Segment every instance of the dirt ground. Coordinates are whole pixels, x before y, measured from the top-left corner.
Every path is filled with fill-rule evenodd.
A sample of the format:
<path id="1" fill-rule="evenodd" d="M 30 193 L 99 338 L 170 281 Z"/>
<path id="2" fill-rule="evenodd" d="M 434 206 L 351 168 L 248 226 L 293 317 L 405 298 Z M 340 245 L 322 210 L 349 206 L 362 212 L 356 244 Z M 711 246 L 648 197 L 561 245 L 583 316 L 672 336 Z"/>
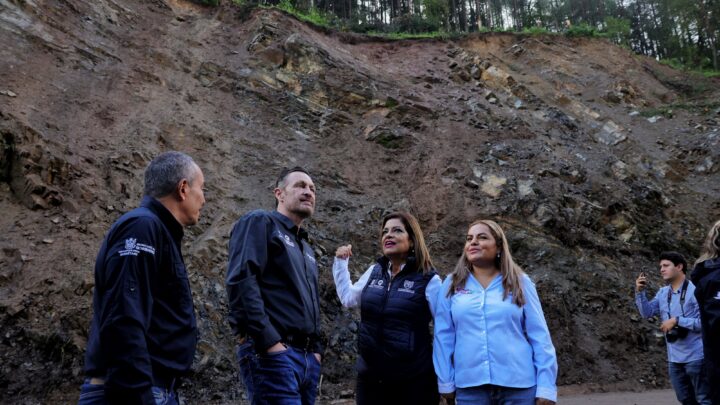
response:
<path id="1" fill-rule="evenodd" d="M 559 395 L 557 405 L 676 405 L 678 402 L 675 397 L 674 391 L 670 390 L 652 390 L 644 392 L 614 392 L 587 394 Z M 328 405 L 355 405 L 354 400 L 332 400 L 324 404 Z"/>
<path id="2" fill-rule="evenodd" d="M 255 208 L 272 208 L 271 184 L 281 167 L 306 165 L 318 186 L 318 211 L 308 226 L 321 272 L 322 326 L 327 341 L 322 401 L 352 398 L 358 312 L 341 308 L 331 278 L 332 253 L 339 244 L 352 243 L 356 253 L 350 268 L 356 277 L 379 254 L 377 223 L 388 210 L 410 210 L 420 219 L 438 270 L 447 275 L 460 253 L 465 225 L 479 217 L 495 218 L 506 228 L 516 258 L 536 282 L 559 358 L 559 385 L 597 384 L 631 390 L 666 388 L 665 348 L 654 321 L 641 320 L 633 307 L 632 281 L 641 270 L 652 275 L 651 289 L 661 286 L 655 267 L 657 253 L 672 248 L 693 258 L 711 221 L 720 217 L 720 82 L 679 72 L 601 40 L 503 34 L 472 35 L 458 39 L 392 41 L 311 27 L 275 10 L 248 11 L 229 4 L 207 9 L 179 0 L 0 0 L 0 221 L 0 402 L 11 404 L 71 403 L 77 398 L 90 315 L 95 253 L 110 223 L 139 203 L 143 168 L 159 152 L 175 148 L 193 155 L 205 172 L 208 198 L 200 223 L 187 231 L 184 246 L 201 336 L 191 376 L 181 389 L 189 403 L 235 403 L 242 398 L 228 325 L 224 279 L 229 231 L 239 216 Z"/>
<path id="3" fill-rule="evenodd" d="M 675 405 L 679 403 L 676 399 L 674 391 L 670 390 L 654 390 L 640 393 L 630 392 L 592 394 L 573 396 L 563 396 L 559 398 L 558 404 L 563 405 Z"/>

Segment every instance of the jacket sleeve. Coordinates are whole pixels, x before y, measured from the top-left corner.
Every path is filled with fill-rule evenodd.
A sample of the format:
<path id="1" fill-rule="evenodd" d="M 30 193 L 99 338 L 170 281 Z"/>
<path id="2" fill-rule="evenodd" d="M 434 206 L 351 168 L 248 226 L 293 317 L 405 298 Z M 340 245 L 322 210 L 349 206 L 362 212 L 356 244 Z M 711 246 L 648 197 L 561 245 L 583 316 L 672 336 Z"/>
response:
<path id="1" fill-rule="evenodd" d="M 523 308 L 525 316 L 525 327 L 527 338 L 533 350 L 533 362 L 535 366 L 537 386 L 536 391 L 536 397 L 548 399 L 552 401 L 557 401 L 557 390 L 556 383 L 558 368 L 556 353 L 535 286 L 529 277 L 525 277 L 523 288 L 525 295 L 526 302 Z"/>
<path id="2" fill-rule="evenodd" d="M 107 371 L 105 385 L 107 401 L 112 404 L 155 404 L 152 393 L 153 375 L 151 362 L 146 342 L 146 336 L 150 323 L 153 303 L 151 285 L 158 262 L 156 256 L 160 250 L 152 219 L 140 217 L 131 219 L 118 227 L 109 238 L 103 273 L 98 275 L 98 286 L 102 291 L 99 319 L 99 338 Z M 150 249 L 139 249 L 138 244 L 154 247 L 154 252 Z"/>
<path id="3" fill-rule="evenodd" d="M 352 308 L 359 305 L 362 292 L 368 281 L 372 272 L 373 265 L 363 274 L 357 282 L 353 284 L 351 280 L 350 274 L 348 269 L 349 259 L 345 259 L 335 258 L 333 265 L 333 276 L 337 294 L 343 306 L 347 308 Z"/>
<path id="4" fill-rule="evenodd" d="M 229 246 L 229 262 L 226 280 L 226 285 L 230 308 L 230 321 L 234 328 L 247 332 L 254 341 L 257 349 L 265 350 L 283 339 L 271 323 L 265 311 L 265 307 L 258 282 L 258 278 L 265 269 L 268 263 L 268 246 L 270 235 L 271 220 L 265 216 L 257 214 L 249 214 L 239 220 L 232 231 Z"/>
<path id="5" fill-rule="evenodd" d="M 659 315 L 659 305 L 658 296 L 656 295 L 652 300 L 647 301 L 646 291 L 636 292 L 635 299 L 636 306 L 641 316 L 646 319 L 655 316 Z"/>
<path id="6" fill-rule="evenodd" d="M 703 271 L 704 267 L 702 263 L 698 263 L 693 269 L 691 276 L 691 281 L 695 287 L 694 294 L 695 299 L 699 309 L 700 313 L 705 313 L 704 304 L 704 287 L 701 281 L 701 275 Z"/>
<path id="7" fill-rule="evenodd" d="M 447 292 L 451 284 L 452 276 L 449 276 L 442 285 L 438 292 L 434 322 L 433 361 L 438 380 L 438 388 L 440 393 L 451 393 L 455 391 L 455 372 L 453 359 L 455 347 L 455 329 L 451 311 L 451 297 L 447 297 Z"/>

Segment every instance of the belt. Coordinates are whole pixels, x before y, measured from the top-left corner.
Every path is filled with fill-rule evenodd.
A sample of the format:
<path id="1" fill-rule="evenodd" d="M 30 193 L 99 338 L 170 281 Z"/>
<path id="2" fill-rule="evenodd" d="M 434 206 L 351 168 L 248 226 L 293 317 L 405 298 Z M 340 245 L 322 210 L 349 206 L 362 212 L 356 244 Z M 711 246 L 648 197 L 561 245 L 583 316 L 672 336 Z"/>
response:
<path id="1" fill-rule="evenodd" d="M 282 342 L 286 343 L 291 346 L 308 352 L 312 351 L 314 346 L 319 340 L 315 337 L 308 335 L 288 335 Z"/>
<path id="2" fill-rule="evenodd" d="M 281 338 L 281 342 L 293 347 L 310 352 L 319 340 L 318 338 L 312 336 L 306 335 L 289 335 L 282 339 Z M 241 346 L 251 338 L 247 335 L 240 334 L 242 335 L 236 335 L 236 343 Z"/>

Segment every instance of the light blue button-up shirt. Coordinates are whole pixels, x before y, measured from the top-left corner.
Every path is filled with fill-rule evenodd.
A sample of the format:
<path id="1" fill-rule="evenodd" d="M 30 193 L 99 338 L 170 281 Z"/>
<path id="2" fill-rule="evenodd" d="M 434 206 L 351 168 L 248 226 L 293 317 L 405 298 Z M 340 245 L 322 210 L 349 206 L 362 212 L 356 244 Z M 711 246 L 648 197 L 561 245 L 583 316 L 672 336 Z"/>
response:
<path id="1" fill-rule="evenodd" d="M 557 359 L 535 286 L 527 275 L 521 278 L 526 303 L 522 308 L 513 303 L 511 294 L 503 301 L 502 275 L 498 275 L 485 289 L 471 274 L 464 286 L 447 298 L 447 294 L 453 276 L 448 277 L 443 284 L 437 303 L 435 322 L 434 351 L 433 356 L 440 393 L 454 392 L 456 388 L 468 388 L 487 384 L 516 388 L 528 388 L 536 386 L 536 397 L 557 401 Z"/>
<path id="2" fill-rule="evenodd" d="M 667 343 L 668 361 L 676 363 L 686 363 L 703 359 L 702 330 L 698 303 L 694 295 L 695 287 L 688 279 L 688 287 L 683 308 L 680 307 L 681 287 L 672 293 L 670 304 L 670 310 L 668 315 L 668 292 L 671 286 L 667 286 L 660 288 L 653 299 L 648 301 L 645 291 L 636 294 L 636 305 L 640 313 L 644 318 L 648 318 L 659 315 L 662 322 L 672 317 L 678 317 L 679 326 L 689 329 L 688 336 L 673 343 Z"/>

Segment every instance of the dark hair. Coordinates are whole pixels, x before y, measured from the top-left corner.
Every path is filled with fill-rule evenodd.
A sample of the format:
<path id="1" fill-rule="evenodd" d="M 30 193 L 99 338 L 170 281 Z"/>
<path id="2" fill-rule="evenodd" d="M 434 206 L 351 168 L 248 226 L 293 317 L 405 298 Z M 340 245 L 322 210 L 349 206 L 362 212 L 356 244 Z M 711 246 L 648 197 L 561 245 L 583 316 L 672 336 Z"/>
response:
<path id="1" fill-rule="evenodd" d="M 417 263 L 418 271 L 426 274 L 433 270 L 433 266 L 429 251 L 425 242 L 423 233 L 418 221 L 413 215 L 406 212 L 394 212 L 385 216 L 382 221 L 381 228 L 381 240 L 382 238 L 382 230 L 390 219 L 398 219 L 401 221 L 413 244 L 411 251 L 415 258 Z"/>
<path id="2" fill-rule="evenodd" d="M 280 173 L 277 179 L 275 184 L 276 188 L 283 188 L 288 177 L 291 173 L 298 172 L 304 173 L 309 176 L 311 176 L 309 172 L 300 166 L 296 166 L 291 168 L 284 168 Z"/>
<path id="3" fill-rule="evenodd" d="M 305 168 L 298 166 L 290 168 L 284 168 L 280 173 L 275 183 L 275 187 L 281 189 L 286 186 L 287 177 L 292 173 L 299 172 L 303 173 L 311 177 L 309 172 Z M 275 202 L 276 208 L 279 206 L 279 202 L 276 198 Z"/>
<path id="4" fill-rule="evenodd" d="M 677 252 L 671 251 L 667 251 L 660 254 L 660 261 L 665 260 L 671 261 L 675 266 L 682 264 L 683 268 L 682 269 L 683 273 L 687 273 L 687 266 L 688 268 L 687 262 L 683 255 Z"/>
<path id="5" fill-rule="evenodd" d="M 174 151 L 170 151 L 161 154 L 154 158 L 149 164 L 144 173 L 144 194 L 151 197 L 158 198 L 164 197 L 174 192 L 177 186 L 184 178 L 191 185 L 197 173 L 196 164 L 190 156 L 181 152 Z"/>

